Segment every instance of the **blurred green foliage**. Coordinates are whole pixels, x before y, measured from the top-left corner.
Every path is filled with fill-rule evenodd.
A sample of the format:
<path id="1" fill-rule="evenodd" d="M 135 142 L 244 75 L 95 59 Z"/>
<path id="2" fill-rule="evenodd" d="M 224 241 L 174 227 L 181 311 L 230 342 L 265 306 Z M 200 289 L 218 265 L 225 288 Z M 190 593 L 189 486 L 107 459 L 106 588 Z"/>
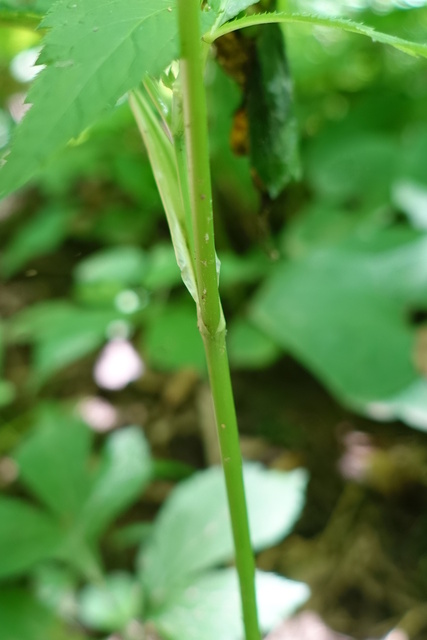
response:
<path id="1" fill-rule="evenodd" d="M 126 100 L 121 100 L 112 112 L 61 151 L 28 188 L 0 202 L 1 253 L 0 404 L 2 415 L 0 451 L 19 468 L 18 482 L 6 486 L 0 504 L 0 634 L 3 640 L 76 640 L 128 629 L 131 620 L 150 621 L 170 640 L 203 638 L 191 622 L 196 607 L 208 632 L 204 639 L 235 640 L 240 632 L 233 571 L 222 566 L 232 558 L 229 530 L 210 537 L 212 517 L 224 518 L 221 480 L 214 470 L 195 475 L 173 491 L 148 534 L 139 521 L 130 532 L 114 524 L 117 516 L 127 511 L 152 479 L 153 462 L 141 429 L 129 426 L 105 438 L 100 454 L 98 440 L 73 413 L 83 392 L 68 384 L 73 365 L 87 380 L 88 394 L 96 389 L 90 372 L 103 347 L 118 338 L 127 338 L 150 369 L 173 372 L 192 367 L 203 378 L 205 365 L 193 307 L 183 289 L 151 170 Z M 400 420 L 423 431 L 427 428 L 427 359 L 420 340 L 427 318 L 427 106 L 426 63 L 364 38 L 315 26 L 289 25 L 285 30 L 301 143 L 302 177 L 273 202 L 252 183 L 249 158 L 234 156 L 229 145 L 234 113 L 243 103 L 239 87 L 211 57 L 207 74 L 218 252 L 221 264 L 220 286 L 229 323 L 230 358 L 235 369 L 264 369 L 282 357 L 294 357 L 342 402 L 363 414 Z M 14 73 L 18 54 L 40 45 L 40 35 L 32 27 L 51 2 L 0 2 L 0 148 L 6 149 L 22 113 L 22 98 L 29 86 Z M 266 548 L 288 534 L 303 505 L 304 474 L 276 474 L 249 465 L 247 474 L 258 513 L 253 525 L 265 525 L 256 547 Z M 427 28 L 427 9 L 371 2 L 356 10 L 349 1 L 339 5 L 339 13 L 403 38 L 423 41 Z M 259 581 L 271 581 L 270 588 L 284 594 L 279 606 L 265 609 L 266 629 L 306 599 L 306 587 L 261 574 Z M 123 572 L 103 561 L 110 537 L 134 540 L 131 565 Z M 322 2 L 289 0 L 290 10 L 321 10 Z M 22 27 L 12 26 L 12 19 L 22 13 Z M 191 577 L 197 585 L 196 596 L 187 589 Z M 204 603 L 215 596 L 215 608 L 204 608 Z M 223 619 L 215 612 L 229 603 Z"/>
<path id="2" fill-rule="evenodd" d="M 133 426 L 121 429 L 107 438 L 101 456 L 91 453 L 92 437 L 90 429 L 71 414 L 51 404 L 40 408 L 37 422 L 12 457 L 20 472 L 19 481 L 45 508 L 31 506 L 27 500 L 4 496 L 0 498 L 0 581 L 29 574 L 33 596 L 15 589 L 0 588 L 0 624 L 5 640 L 29 640 L 77 638 L 80 624 L 94 631 L 129 633 L 136 620 L 153 625 L 173 640 L 194 636 L 193 606 L 201 610 L 203 618 L 197 621 L 206 631 L 206 638 L 214 638 L 212 627 L 226 640 L 238 640 L 242 633 L 234 569 L 218 570 L 219 566 L 232 560 L 234 551 L 222 470 L 218 467 L 196 474 L 179 485 L 165 503 L 148 536 L 140 535 L 130 543 L 139 547 L 135 576 L 124 572 L 107 573 L 101 556 L 100 537 L 117 517 L 143 493 L 153 476 L 153 465 L 148 445 L 140 428 Z M 244 479 L 250 494 L 249 507 L 255 546 L 260 550 L 280 540 L 289 533 L 303 507 L 307 473 L 301 470 L 286 473 L 265 470 L 259 465 L 247 465 Z M 307 599 L 309 592 L 306 585 L 259 571 L 259 581 L 282 594 L 273 600 L 263 597 L 261 612 L 263 629 L 268 630 Z M 217 595 L 219 609 L 226 608 L 228 615 L 221 616 L 205 602 L 210 590 Z M 194 583 L 203 583 L 203 590 L 195 589 L 196 599 L 190 598 L 187 611 L 182 611 L 182 601 L 186 601 Z"/>

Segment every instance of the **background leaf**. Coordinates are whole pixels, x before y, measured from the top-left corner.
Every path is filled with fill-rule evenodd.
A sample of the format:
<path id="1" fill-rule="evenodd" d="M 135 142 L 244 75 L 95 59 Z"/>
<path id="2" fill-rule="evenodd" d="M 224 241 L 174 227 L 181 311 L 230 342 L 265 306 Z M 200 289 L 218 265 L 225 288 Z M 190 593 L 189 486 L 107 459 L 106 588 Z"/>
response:
<path id="1" fill-rule="evenodd" d="M 154 316 L 150 322 L 145 333 L 143 342 L 148 360 L 153 367 L 168 371 L 178 370 L 184 367 L 191 367 L 203 373 L 206 369 L 205 358 L 202 341 L 197 326 L 197 321 L 193 305 L 185 304 L 169 306 L 167 311 Z"/>
<path id="2" fill-rule="evenodd" d="M 403 390 L 418 378 L 413 357 L 414 331 L 410 324 L 410 312 L 427 304 L 427 272 L 425 258 L 427 239 L 424 235 L 391 230 L 364 241 L 352 239 L 337 245 L 313 251 L 300 260 L 280 264 L 261 290 L 252 308 L 251 316 L 258 326 L 305 364 L 344 400 L 360 403 L 388 398 Z"/>
<path id="3" fill-rule="evenodd" d="M 427 381 L 423 378 L 419 378 L 407 388 L 392 397 L 375 402 L 371 402 L 361 407 L 362 411 L 372 418 L 379 421 L 385 421 L 400 420 L 406 424 L 422 431 L 427 431 Z"/>
<path id="4" fill-rule="evenodd" d="M 2 497 L 0 501 L 0 578 L 18 575 L 26 571 L 39 561 L 53 556 L 57 551 L 63 539 L 63 534 L 55 521 L 37 509 L 22 501 L 10 498 Z"/>
<path id="5" fill-rule="evenodd" d="M 87 258 L 79 262 L 74 272 L 77 280 L 82 283 L 88 283 L 117 282 L 123 285 L 133 285 L 141 283 L 143 279 L 148 266 L 146 254 L 139 247 L 131 246 L 119 246 L 117 247 L 107 248 L 99 252 L 92 254 Z"/>
<path id="6" fill-rule="evenodd" d="M 152 466 L 149 448 L 141 429 L 131 426 L 120 430 L 109 437 L 106 443 L 102 461 L 93 482 L 92 488 L 86 501 L 80 517 L 80 522 L 90 537 L 96 537 L 125 509 L 141 494 L 151 478 L 152 472 Z"/>
<path id="7" fill-rule="evenodd" d="M 231 363 L 234 367 L 251 368 L 260 368 L 269 366 L 279 357 L 281 352 L 279 345 L 268 336 L 244 318 L 241 318 L 230 324 L 227 334 L 227 339 L 229 355 Z"/>
<path id="8" fill-rule="evenodd" d="M 73 572 L 61 564 L 50 562 L 37 565 L 32 573 L 31 578 L 34 593 L 37 598 L 37 600 L 62 619 L 69 620 L 75 618 L 76 608 L 76 577 Z"/>
<path id="9" fill-rule="evenodd" d="M 131 620 L 137 616 L 140 610 L 142 600 L 139 585 L 133 577 L 125 573 L 115 573 L 106 577 L 104 583 L 100 585 L 88 585 L 79 593 L 78 608 L 78 616 L 82 623 L 89 628 L 107 632 L 119 631 L 125 627 Z"/>
<path id="10" fill-rule="evenodd" d="M 139 290 L 144 295 L 142 284 L 146 275 L 150 270 L 150 258 L 143 250 L 138 247 L 130 245 L 124 245 L 104 249 L 93 254 L 79 262 L 74 272 L 76 296 L 82 303 L 95 308 L 105 304 L 119 309 L 124 313 L 131 313 L 137 309 L 140 302 Z M 126 306 L 126 295 L 130 301 L 129 312 Z"/>
<path id="11" fill-rule="evenodd" d="M 201 571 L 231 560 L 233 556 L 233 546 L 222 469 L 215 467 L 194 475 L 177 487 L 166 502 L 156 521 L 151 539 L 142 556 L 141 575 L 152 604 L 156 606 L 165 601 L 175 586 Z M 300 513 L 304 502 L 304 493 L 307 477 L 304 471 L 298 470 L 287 473 L 265 470 L 258 464 L 246 464 L 244 472 L 253 547 L 258 550 L 276 543 L 289 532 Z"/>
<path id="12" fill-rule="evenodd" d="M 170 640 L 219 640 L 241 640 L 243 633 L 237 576 L 235 569 L 228 569 L 209 573 L 191 582 L 181 591 L 173 595 L 163 610 L 152 617 L 153 621 L 161 633 Z M 268 632 L 305 602 L 309 596 L 309 588 L 301 583 L 287 580 L 276 575 L 258 571 L 256 575 L 256 584 L 260 624 L 263 633 Z"/>
<path id="13" fill-rule="evenodd" d="M 418 184 L 415 182 L 407 180 L 403 180 L 394 184 L 393 193 L 393 200 L 398 207 L 406 214 L 414 227 L 421 230 L 427 230 L 427 189 L 425 185 Z"/>
<path id="14" fill-rule="evenodd" d="M 90 488 L 90 480 L 88 460 L 92 438 L 90 429 L 79 420 L 51 406 L 41 410 L 32 434 L 20 447 L 14 456 L 20 470 L 20 478 L 33 493 L 38 498 L 55 513 L 62 517 L 67 522 L 71 521 L 81 509 Z"/>
<path id="15" fill-rule="evenodd" d="M 307 177 L 311 182 L 319 198 L 341 205 L 353 200 L 372 206 L 382 204 L 390 199 L 390 186 L 398 171 L 400 159 L 397 142 L 390 136 L 377 132 L 352 130 L 346 132 L 337 127 L 318 136 L 307 157 Z"/>
<path id="16" fill-rule="evenodd" d="M 8 277 L 14 274 L 32 259 L 41 255 L 48 254 L 58 248 L 66 236 L 70 219 L 73 214 L 70 212 L 53 207 L 46 210 L 42 210 L 25 225 L 20 227 L 3 253 L 1 260 L 1 267 L 3 274 Z"/>
<path id="17" fill-rule="evenodd" d="M 122 316 L 118 311 L 107 309 L 89 309 L 75 305 L 67 301 L 57 300 L 51 300 L 28 308 L 14 318 L 10 333 L 12 340 L 34 343 L 34 353 L 33 382 L 40 385 L 55 372 L 83 357 L 102 345 L 106 341 L 108 325 Z"/>
<path id="18" fill-rule="evenodd" d="M 11 588 L 4 590 L 0 590 L 0 627 L 2 634 L 2 640 L 85 640 L 78 632 L 66 630 L 54 615 L 39 603 L 24 589 Z"/>

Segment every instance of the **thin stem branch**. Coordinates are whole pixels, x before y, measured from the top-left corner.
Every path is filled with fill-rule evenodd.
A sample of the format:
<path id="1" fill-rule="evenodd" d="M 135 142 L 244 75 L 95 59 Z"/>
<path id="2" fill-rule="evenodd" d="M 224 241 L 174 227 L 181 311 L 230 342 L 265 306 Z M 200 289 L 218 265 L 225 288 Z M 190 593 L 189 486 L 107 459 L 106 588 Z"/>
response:
<path id="1" fill-rule="evenodd" d="M 200 0 L 178 0 L 179 27 L 181 42 L 181 62 L 180 67 L 189 172 L 189 179 L 196 260 L 196 272 L 199 301 L 199 327 L 204 343 L 214 404 L 217 427 L 226 484 L 234 541 L 236 561 L 240 587 L 246 640 L 260 640 L 255 591 L 255 564 L 251 546 L 236 415 L 225 340 L 226 332 L 222 311 L 217 278 L 209 158 L 206 97 L 204 86 L 204 44 L 201 39 L 200 26 Z"/>

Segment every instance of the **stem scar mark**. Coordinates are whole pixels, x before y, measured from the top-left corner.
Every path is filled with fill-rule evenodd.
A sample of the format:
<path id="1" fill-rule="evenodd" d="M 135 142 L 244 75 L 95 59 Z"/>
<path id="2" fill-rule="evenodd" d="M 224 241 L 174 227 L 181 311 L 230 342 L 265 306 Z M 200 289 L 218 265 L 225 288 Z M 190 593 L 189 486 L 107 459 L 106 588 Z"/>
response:
<path id="1" fill-rule="evenodd" d="M 226 426 L 223 422 L 223 424 L 221 424 L 221 428 L 224 429 L 226 428 Z"/>

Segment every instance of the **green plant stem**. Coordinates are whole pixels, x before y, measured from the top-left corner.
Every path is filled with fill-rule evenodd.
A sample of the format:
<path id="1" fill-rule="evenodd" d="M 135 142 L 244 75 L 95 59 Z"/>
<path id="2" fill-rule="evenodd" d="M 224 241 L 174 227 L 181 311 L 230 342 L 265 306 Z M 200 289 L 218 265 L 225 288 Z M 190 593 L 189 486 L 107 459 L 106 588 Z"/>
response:
<path id="1" fill-rule="evenodd" d="M 206 96 L 204 86 L 204 45 L 201 40 L 200 25 L 200 0 L 178 0 L 179 29 L 181 42 L 181 62 L 180 67 L 189 172 L 189 179 L 196 260 L 196 273 L 199 302 L 198 311 L 199 328 L 204 342 L 214 406 L 234 539 L 236 562 L 240 587 L 246 640 L 260 640 L 255 591 L 255 564 L 251 545 L 244 487 L 238 431 L 225 339 L 226 331 L 218 288 L 214 234 L 207 122 Z"/>
<path id="2" fill-rule="evenodd" d="M 200 308 L 199 319 L 210 334 L 214 335 L 218 329 L 222 319 L 221 305 L 217 291 L 217 277 L 212 206 L 212 197 L 209 162 L 209 151 L 207 129 L 207 110 L 204 83 L 203 45 L 200 33 L 200 0 L 178 0 L 179 31 L 181 42 L 181 57 L 180 70 L 188 160 L 189 181 L 195 249 L 196 271 Z"/>
<path id="3" fill-rule="evenodd" d="M 255 564 L 251 545 L 242 469 L 242 464 L 236 415 L 225 339 L 226 333 L 225 327 L 215 336 L 203 336 L 213 400 L 222 461 L 225 477 L 229 507 L 231 518 L 234 542 L 236 564 L 239 580 L 246 640 L 260 640 L 255 589 Z"/>

